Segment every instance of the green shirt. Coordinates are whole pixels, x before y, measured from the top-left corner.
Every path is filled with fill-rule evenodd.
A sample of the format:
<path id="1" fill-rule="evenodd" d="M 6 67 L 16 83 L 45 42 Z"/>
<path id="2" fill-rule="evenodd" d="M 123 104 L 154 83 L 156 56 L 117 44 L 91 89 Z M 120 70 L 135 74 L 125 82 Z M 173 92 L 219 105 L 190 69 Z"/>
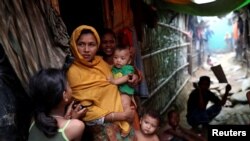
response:
<path id="1" fill-rule="evenodd" d="M 39 130 L 35 124 L 35 122 L 33 122 L 30 128 L 29 136 L 28 141 L 69 141 L 64 132 L 64 131 L 70 122 L 70 120 L 68 120 L 64 126 L 63 128 L 58 129 L 58 134 L 57 134 L 54 136 L 50 138 L 49 138 L 40 130 Z"/>
<path id="2" fill-rule="evenodd" d="M 125 65 L 121 68 L 112 67 L 114 68 L 112 68 L 112 72 L 115 79 L 129 74 L 133 74 L 134 72 L 134 67 L 130 65 Z M 126 83 L 118 85 L 119 91 L 124 94 L 133 95 L 135 90 L 134 89 L 134 88 L 130 86 Z"/>

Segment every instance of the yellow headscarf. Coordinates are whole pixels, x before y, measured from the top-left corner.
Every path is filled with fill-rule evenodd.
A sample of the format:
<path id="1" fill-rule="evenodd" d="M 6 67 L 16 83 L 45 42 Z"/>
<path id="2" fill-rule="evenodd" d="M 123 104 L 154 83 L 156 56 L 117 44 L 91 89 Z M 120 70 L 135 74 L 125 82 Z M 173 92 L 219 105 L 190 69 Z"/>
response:
<path id="1" fill-rule="evenodd" d="M 117 86 L 112 84 L 107 81 L 107 77 L 112 75 L 110 67 L 100 56 L 96 56 L 92 62 L 86 62 L 79 52 L 78 53 L 76 42 L 80 35 L 83 30 L 91 30 L 96 38 L 99 47 L 100 44 L 100 39 L 98 34 L 94 28 L 90 26 L 82 25 L 77 28 L 73 31 L 70 43 L 73 54 L 75 58 L 74 63 L 70 67 L 67 73 L 68 80 L 73 92 L 72 97 L 80 101 L 83 106 L 90 103 L 94 104 L 90 107 L 89 106 L 85 117 L 82 119 L 85 121 L 89 121 L 93 120 L 98 119 L 112 112 L 123 112 L 123 108 L 122 106 L 120 94 Z M 126 122 L 116 122 L 121 128 L 124 133 L 128 133 L 130 128 L 129 124 Z"/>
<path id="2" fill-rule="evenodd" d="M 95 29 L 95 28 L 92 27 L 87 25 L 82 25 L 78 27 L 77 27 L 73 32 L 71 36 L 70 42 L 71 50 L 73 54 L 73 55 L 77 61 L 79 63 L 83 63 L 81 64 L 89 66 L 96 65 L 100 60 L 100 58 L 99 57 L 95 57 L 95 58 L 92 63 L 85 61 L 85 60 L 79 52 L 78 52 L 76 43 L 78 39 L 79 38 L 82 31 L 83 30 L 88 30 L 92 31 L 95 37 L 97 42 L 97 45 L 99 48 L 100 44 L 100 39 L 99 35 Z"/>

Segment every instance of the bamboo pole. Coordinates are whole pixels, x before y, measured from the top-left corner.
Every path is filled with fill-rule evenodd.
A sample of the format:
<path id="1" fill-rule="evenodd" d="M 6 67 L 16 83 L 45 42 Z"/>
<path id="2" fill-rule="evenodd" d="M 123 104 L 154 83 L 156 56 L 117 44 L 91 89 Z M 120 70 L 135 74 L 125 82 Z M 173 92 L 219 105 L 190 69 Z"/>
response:
<path id="1" fill-rule="evenodd" d="M 158 22 L 158 25 L 170 28 L 180 32 L 186 36 L 189 37 L 189 33 L 185 31 L 170 25 Z"/>
<path id="2" fill-rule="evenodd" d="M 168 103 L 163 109 L 163 110 L 160 111 L 160 114 L 163 114 L 168 108 L 176 98 L 179 94 L 181 91 L 185 86 L 190 78 L 190 75 L 184 82 L 181 87 L 180 87 L 176 93 L 171 99 Z"/>
<path id="3" fill-rule="evenodd" d="M 158 50 L 152 53 L 147 54 L 142 56 L 142 60 L 143 59 L 153 56 L 162 52 L 165 52 L 166 51 L 175 49 L 185 47 L 191 44 L 189 43 L 182 43 L 184 44 L 172 46 L 167 48 L 164 48 L 160 50 Z"/>
<path id="4" fill-rule="evenodd" d="M 155 95 L 158 90 L 159 92 L 160 88 L 161 88 L 167 83 L 168 83 L 170 79 L 171 81 L 171 79 L 175 74 L 189 65 L 187 62 L 185 65 L 184 63 L 184 65 L 180 67 L 176 70 L 166 79 L 164 79 L 166 80 L 162 83 L 155 89 L 150 93 L 150 95 L 147 100 L 142 102 L 143 105 L 145 103 Z"/>

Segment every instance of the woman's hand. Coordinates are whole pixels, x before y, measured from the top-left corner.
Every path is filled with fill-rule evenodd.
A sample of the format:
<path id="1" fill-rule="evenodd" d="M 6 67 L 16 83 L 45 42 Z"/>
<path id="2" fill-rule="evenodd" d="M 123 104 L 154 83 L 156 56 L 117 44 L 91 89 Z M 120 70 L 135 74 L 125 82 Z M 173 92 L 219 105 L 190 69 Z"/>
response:
<path id="1" fill-rule="evenodd" d="M 115 84 L 115 80 L 114 80 L 113 76 L 109 76 L 108 78 L 107 76 L 107 81 L 111 83 L 111 84 Z"/>
<path id="2" fill-rule="evenodd" d="M 129 109 L 123 112 L 115 112 L 109 113 L 109 114 L 105 116 L 105 121 L 111 122 L 120 121 L 126 121 L 132 123 L 134 119 L 135 111 L 135 107 L 133 106 L 130 107 L 132 108 L 127 108 Z"/>
<path id="3" fill-rule="evenodd" d="M 134 106 L 130 106 L 132 107 L 128 108 L 128 110 L 124 111 L 124 116 L 125 120 L 131 123 L 133 122 L 135 114 L 135 107 Z"/>
<path id="4" fill-rule="evenodd" d="M 137 74 L 131 74 L 127 75 L 129 76 L 128 82 L 130 86 L 131 85 L 133 87 L 137 86 L 139 82 L 139 78 Z"/>
<path id="5" fill-rule="evenodd" d="M 80 119 L 84 117 L 87 111 L 87 109 L 83 107 L 80 103 L 75 103 L 73 100 L 67 108 L 67 109 L 66 113 L 64 117 L 68 119 Z"/>

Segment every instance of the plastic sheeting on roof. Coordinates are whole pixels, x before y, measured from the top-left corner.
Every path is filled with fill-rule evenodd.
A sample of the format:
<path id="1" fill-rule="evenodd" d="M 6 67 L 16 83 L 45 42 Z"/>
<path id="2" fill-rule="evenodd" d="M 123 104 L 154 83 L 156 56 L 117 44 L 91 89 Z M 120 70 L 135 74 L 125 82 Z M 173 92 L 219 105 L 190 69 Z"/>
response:
<path id="1" fill-rule="evenodd" d="M 231 12 L 232 11 L 239 9 L 245 6 L 250 3 L 250 0 L 217 0 L 213 2 L 202 4 L 197 4 L 193 2 L 188 3 L 184 4 L 180 4 L 174 3 L 170 1 L 166 0 L 160 0 L 156 1 L 156 6 L 157 6 L 159 11 L 164 10 L 172 10 L 177 12 L 184 13 L 192 15 L 203 16 L 213 16 L 224 15 Z M 176 1 L 178 0 L 174 0 Z"/>

